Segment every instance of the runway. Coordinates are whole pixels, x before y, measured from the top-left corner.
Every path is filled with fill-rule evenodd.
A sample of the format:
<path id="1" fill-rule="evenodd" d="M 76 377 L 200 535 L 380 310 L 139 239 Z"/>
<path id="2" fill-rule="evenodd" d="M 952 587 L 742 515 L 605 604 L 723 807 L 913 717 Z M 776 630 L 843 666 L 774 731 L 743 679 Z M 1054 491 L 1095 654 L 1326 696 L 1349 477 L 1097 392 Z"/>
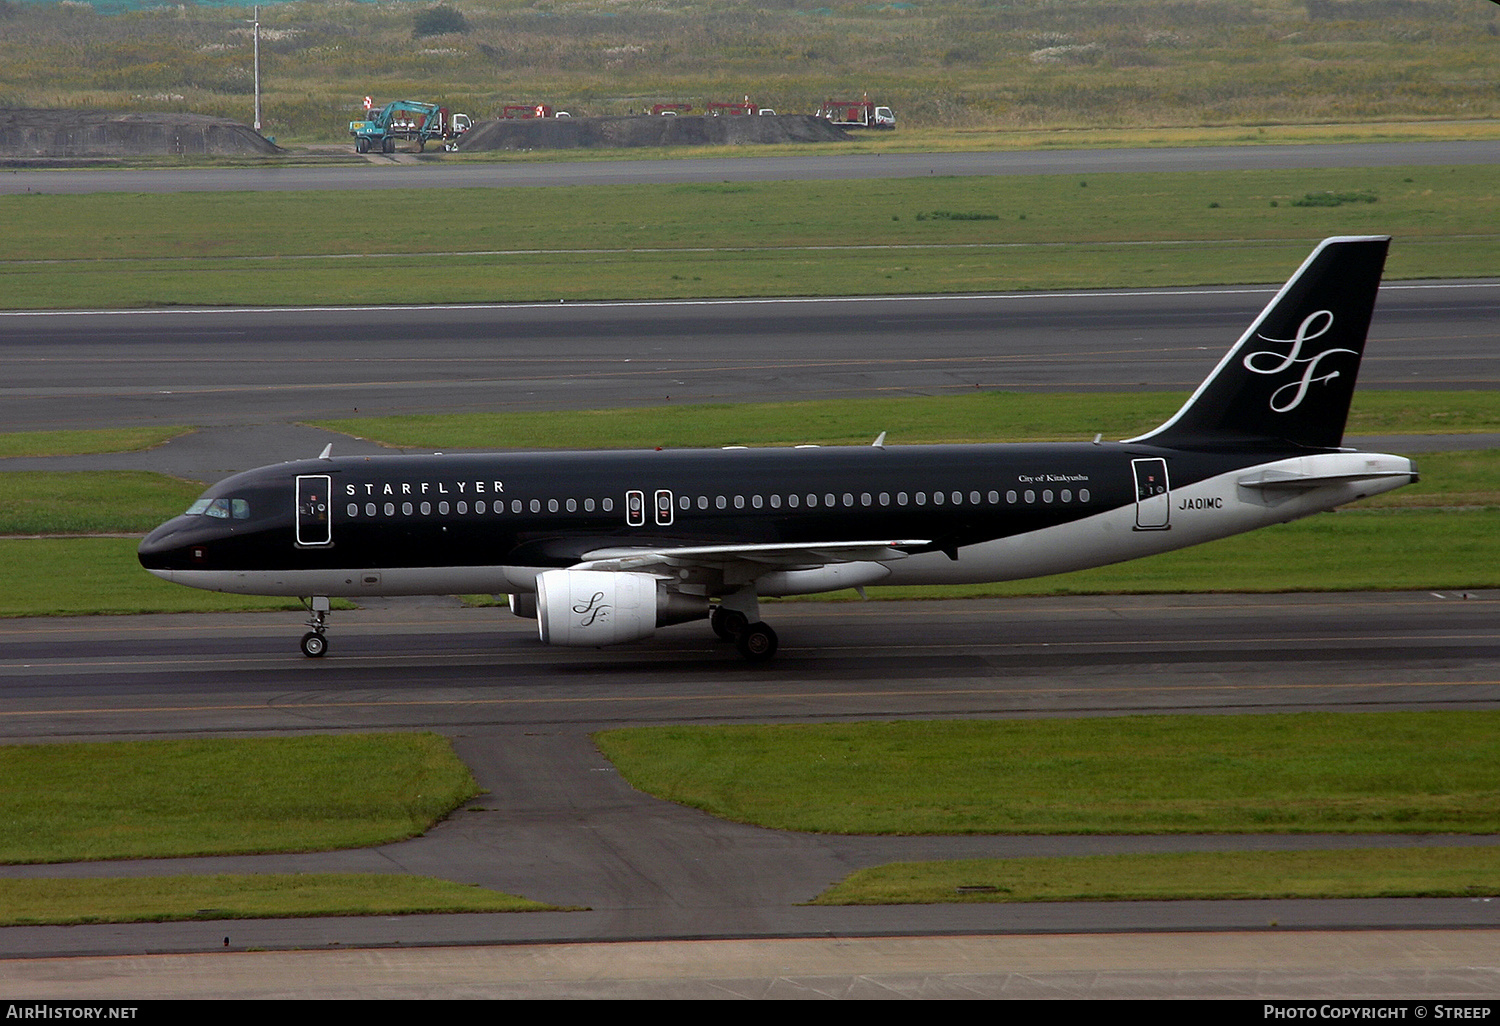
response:
<path id="1" fill-rule="evenodd" d="M 181 170 L 77 169 L 0 174 L 0 195 L 34 193 L 77 194 L 100 192 L 136 193 L 538 187 L 755 181 L 862 180 L 899 177 L 1217 171 L 1473 164 L 1493 165 L 1500 161 L 1500 141 L 1472 141 L 1214 146 L 1179 148 L 1031 150 L 937 153 L 826 154 L 812 148 L 794 155 L 625 160 L 443 162 L 442 158 L 414 163 Z"/>
<path id="2" fill-rule="evenodd" d="M 0 314 L 0 356 L 9 376 L 0 386 L 0 431 L 158 424 L 247 427 L 347 416 L 551 409 L 599 409 L 625 406 L 969 394 L 979 390 L 1054 391 L 1191 391 L 1235 341 L 1277 285 L 967 296 L 461 306 L 401 311 L 380 308 Z M 1494 388 L 1500 380 L 1500 282 L 1388 282 L 1380 291 L 1360 383 L 1366 389 Z M 236 469 L 287 458 L 268 449 Z"/>

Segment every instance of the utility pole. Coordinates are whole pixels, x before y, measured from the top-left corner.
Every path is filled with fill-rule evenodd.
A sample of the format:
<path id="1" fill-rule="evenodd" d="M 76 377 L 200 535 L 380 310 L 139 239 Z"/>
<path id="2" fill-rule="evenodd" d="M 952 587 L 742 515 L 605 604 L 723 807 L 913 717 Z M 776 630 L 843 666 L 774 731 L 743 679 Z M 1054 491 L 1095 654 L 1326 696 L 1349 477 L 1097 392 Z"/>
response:
<path id="1" fill-rule="evenodd" d="M 254 6 L 253 27 L 254 73 L 254 130 L 258 132 L 262 129 L 261 110 L 259 38 L 259 5 Z"/>

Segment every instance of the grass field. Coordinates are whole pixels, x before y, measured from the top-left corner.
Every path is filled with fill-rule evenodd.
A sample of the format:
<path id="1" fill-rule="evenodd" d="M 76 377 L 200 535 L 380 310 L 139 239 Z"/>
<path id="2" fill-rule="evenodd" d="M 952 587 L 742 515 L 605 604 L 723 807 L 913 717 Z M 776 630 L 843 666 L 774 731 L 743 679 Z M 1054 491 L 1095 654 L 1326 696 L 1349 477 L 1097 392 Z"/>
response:
<path id="1" fill-rule="evenodd" d="M 826 99 L 868 93 L 897 110 L 902 126 L 1027 131 L 1129 126 L 1258 128 L 1383 120 L 1483 119 L 1496 116 L 1495 14 L 1487 4 L 1462 0 L 1263 0 L 1251 6 L 1227 0 L 1079 0 L 1075 2 L 955 0 L 884 4 L 837 0 L 801 7 L 779 0 L 753 4 L 708 0 L 664 4 L 634 0 L 452 0 L 461 20 L 440 35 L 417 35 L 428 4 L 275 3 L 261 8 L 264 131 L 284 141 L 340 141 L 363 96 L 428 99 L 481 118 L 495 116 L 502 104 L 547 102 L 578 115 L 625 113 L 659 101 L 753 100 L 784 112 L 809 112 Z M 128 110 L 185 110 L 249 120 L 254 109 L 249 8 L 185 5 L 107 18 L 82 5 L 7 3 L 0 7 L 0 93 L 16 106 L 81 106 Z"/>
<path id="2" fill-rule="evenodd" d="M 1002 721 L 919 721 L 751 726 L 668 726 L 605 731 L 595 741 L 634 788 L 735 821 L 782 829 L 851 834 L 1106 833 L 1493 833 L 1500 829 L 1500 713 L 1476 711 L 1230 716 L 1189 715 Z"/>
<path id="3" fill-rule="evenodd" d="M 552 906 L 479 887 L 424 877 L 390 874 L 257 874 L 123 878 L 0 880 L 0 926 L 146 922 L 365 915 L 389 916 L 443 913 L 481 913 L 555 910 Z"/>
<path id="4" fill-rule="evenodd" d="M 381 192 L 381 204 L 402 211 L 402 230 L 393 231 L 384 218 L 349 217 L 350 197 L 338 192 L 218 194 L 142 195 L 125 204 L 108 194 L 0 196 L 0 215 L 14 227 L 14 240 L 0 264 L 0 308 L 258 304 L 273 296 L 282 304 L 428 303 L 795 295 L 855 295 L 1284 281 L 1318 239 L 1338 234 L 1393 234 L 1386 279 L 1500 275 L 1500 236 L 1485 227 L 1500 222 L 1500 196 L 1486 167 L 898 179 L 861 183 L 857 205 L 842 182 L 758 183 Z M 1330 206 L 1297 204 L 1324 194 L 1375 198 Z M 399 287 L 370 290 L 376 281 L 400 282 Z"/>
<path id="5" fill-rule="evenodd" d="M 726 445 L 863 445 L 885 431 L 890 445 L 912 444 L 1090 440 L 1097 432 L 1112 440 L 1139 434 L 1165 421 L 1187 399 L 1184 393 L 1141 392 L 1032 393 L 985 390 L 956 395 L 791 402 L 627 407 L 614 409 L 351 418 L 316 421 L 316 425 L 395 447 L 422 449 L 714 448 Z M 1349 435 L 1500 432 L 1500 391 L 1359 391 L 1355 393 L 1346 431 Z"/>
<path id="6" fill-rule="evenodd" d="M 1294 898 L 1471 897 L 1500 895 L 1500 847 L 1433 848 L 1412 849 L 1362 849 L 1326 851 L 1156 854 L 978 860 L 891 864 L 856 872 L 818 896 L 812 905 L 1080 901 L 1213 900 Z"/>
<path id="7" fill-rule="evenodd" d="M 134 533 L 143 534 L 184 510 L 203 489 L 201 484 L 145 471 L 123 471 L 115 472 L 6 472 L 0 475 L 0 535 Z"/>
<path id="8" fill-rule="evenodd" d="M 0 766 L 8 785 L 0 794 L 0 862 L 25 863 L 221 854 L 328 850 L 381 844 L 420 834 L 479 791 L 446 739 L 434 734 L 403 733 L 243 739 L 0 746 Z"/>
<path id="9" fill-rule="evenodd" d="M 181 426 L 167 427 L 18 432 L 0 433 L 0 458 L 63 456 L 135 451 L 153 448 L 192 429 Z"/>

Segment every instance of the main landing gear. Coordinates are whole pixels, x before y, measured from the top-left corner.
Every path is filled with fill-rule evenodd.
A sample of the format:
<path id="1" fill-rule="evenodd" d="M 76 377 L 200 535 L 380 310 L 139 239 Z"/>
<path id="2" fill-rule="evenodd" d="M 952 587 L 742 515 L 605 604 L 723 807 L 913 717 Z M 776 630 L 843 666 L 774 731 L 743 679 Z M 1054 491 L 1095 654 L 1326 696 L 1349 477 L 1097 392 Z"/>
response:
<path id="1" fill-rule="evenodd" d="M 719 638 L 734 642 L 739 653 L 747 660 L 753 662 L 766 662 L 775 655 L 778 647 L 777 633 L 768 624 L 759 620 L 758 601 L 753 589 L 742 589 L 726 596 L 710 612 L 710 626 Z"/>
<path id="2" fill-rule="evenodd" d="M 327 652 L 326 625 L 325 621 L 329 606 L 329 598 L 316 596 L 304 601 L 311 614 L 305 624 L 312 629 L 302 636 L 300 644 L 302 653 L 309 658 L 320 658 Z"/>

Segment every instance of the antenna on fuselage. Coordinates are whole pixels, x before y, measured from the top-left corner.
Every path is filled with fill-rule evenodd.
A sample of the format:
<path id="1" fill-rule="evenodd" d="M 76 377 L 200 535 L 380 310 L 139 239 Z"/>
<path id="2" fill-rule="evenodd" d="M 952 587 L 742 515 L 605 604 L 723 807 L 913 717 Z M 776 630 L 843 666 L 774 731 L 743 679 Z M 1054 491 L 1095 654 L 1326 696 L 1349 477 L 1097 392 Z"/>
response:
<path id="1" fill-rule="evenodd" d="M 327 460 L 331 459 L 332 444 L 330 441 L 323 449 L 317 459 L 323 460 Z"/>
<path id="2" fill-rule="evenodd" d="M 887 435 L 887 431 L 882 431 L 874 441 L 871 447 L 884 448 L 884 443 Z"/>

